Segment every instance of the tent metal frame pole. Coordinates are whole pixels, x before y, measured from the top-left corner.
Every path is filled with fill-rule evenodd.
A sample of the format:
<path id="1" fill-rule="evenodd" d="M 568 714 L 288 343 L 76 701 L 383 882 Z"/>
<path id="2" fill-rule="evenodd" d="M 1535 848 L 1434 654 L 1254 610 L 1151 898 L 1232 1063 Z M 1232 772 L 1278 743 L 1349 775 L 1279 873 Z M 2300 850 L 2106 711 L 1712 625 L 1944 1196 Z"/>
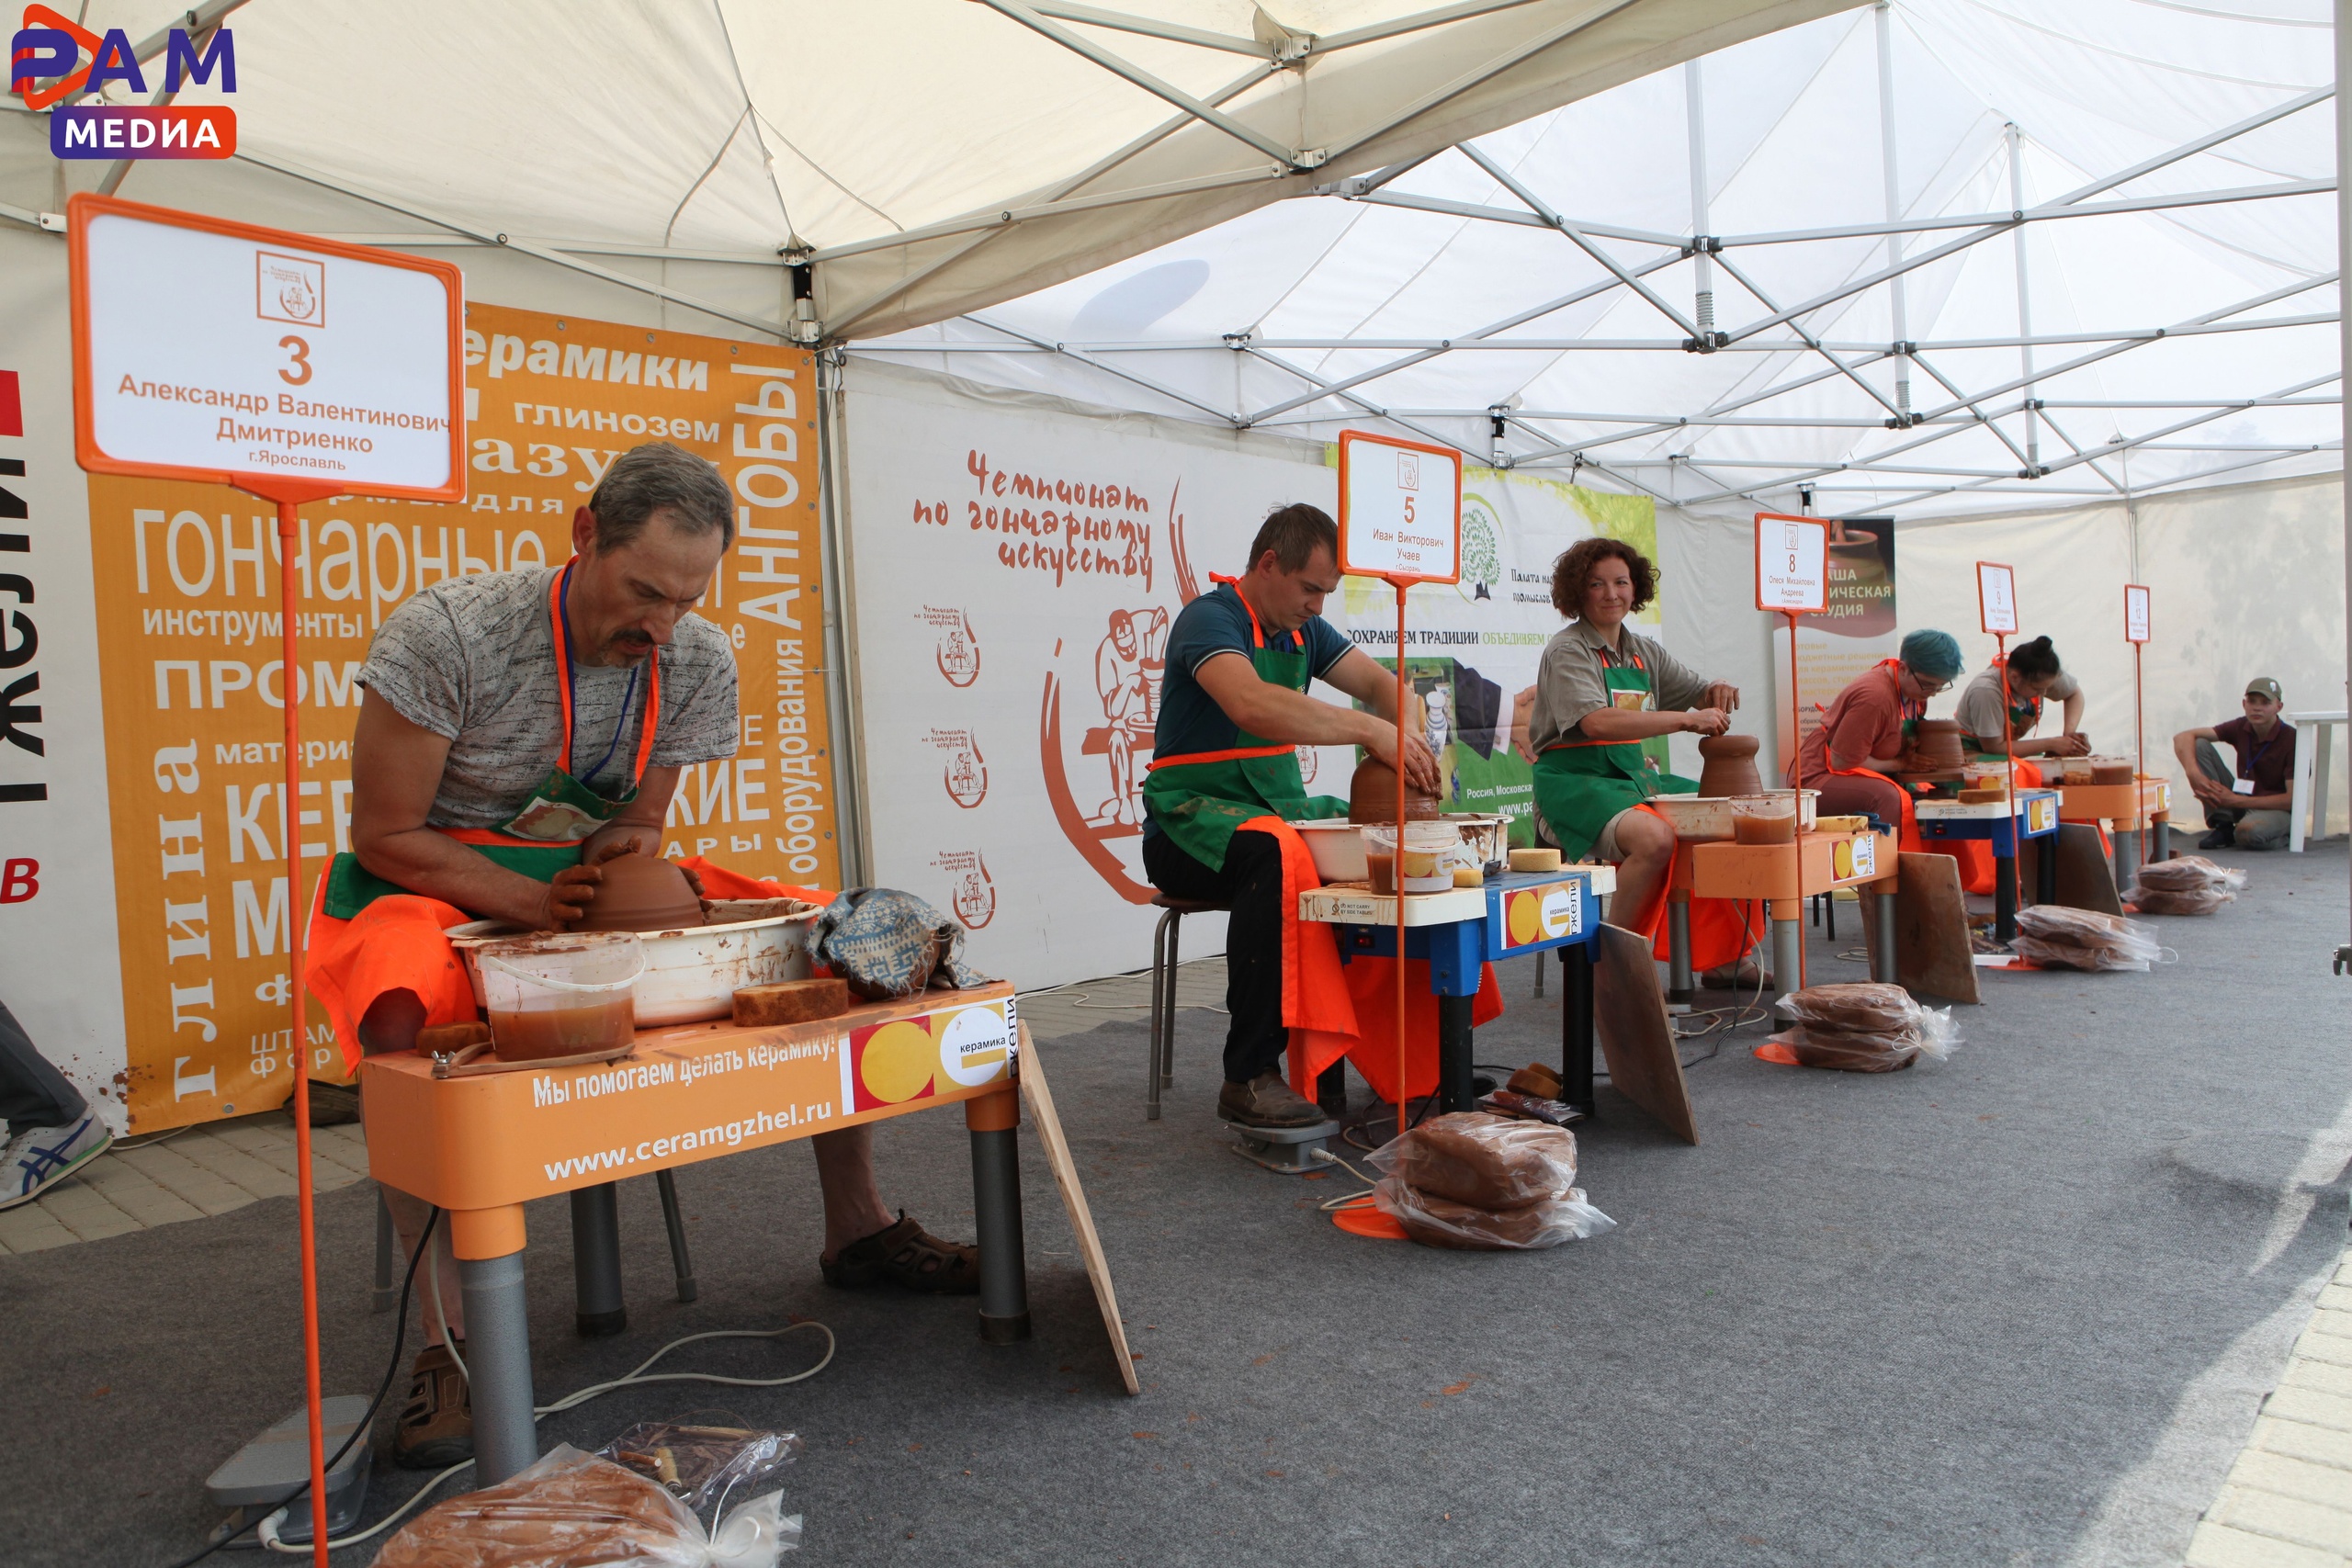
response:
<path id="1" fill-rule="evenodd" d="M 2352 0 L 2335 0 L 2333 8 L 2335 82 L 2341 84 L 2352 71 Z M 2335 107 L 2335 142 L 2338 173 L 2352 164 L 2352 110 L 2339 95 Z M 2346 492 L 2342 498 L 2341 513 L 2346 549 L 2346 603 L 2352 605 L 2352 468 L 2345 473 Z M 2347 207 L 2339 190 L 2336 218 L 2339 273 L 2352 262 L 2352 207 Z M 2339 367 L 2352 366 L 2352 319 L 2339 324 Z M 2342 974 L 2352 956 L 2352 944 L 2335 948 L 2335 969 Z M 2346 618 L 2346 671 L 2352 671 L 2352 618 Z M 2346 403 L 2346 434 L 2352 434 L 2352 403 Z"/>
<path id="2" fill-rule="evenodd" d="M 2039 467 L 2039 433 L 2035 408 L 2030 277 L 2026 227 L 2020 224 L 2012 231 L 2016 309 L 2021 370 L 2025 378 L 2024 397 L 2025 460 L 2029 468 Z M 2025 209 L 2021 130 L 2013 119 L 2004 125 L 2012 206 L 2021 211 Z"/>
<path id="3" fill-rule="evenodd" d="M 825 677 L 834 761 L 833 774 L 835 818 L 840 829 L 838 849 L 843 886 L 872 886 L 876 869 L 865 761 L 863 687 L 856 612 L 854 563 L 849 551 L 850 513 L 845 365 L 839 351 L 829 348 L 817 351 L 820 479 L 820 561 L 825 592 L 824 640 Z"/>
<path id="4" fill-rule="evenodd" d="M 1102 363 L 1080 351 L 1039 338 L 973 313 L 965 318 L 1042 351 L 1064 356 L 1210 415 L 1227 423 L 1233 423 L 1231 415 L 1151 378 Z"/>
<path id="5" fill-rule="evenodd" d="M 1890 0 L 1875 0 L 1874 19 L 1884 212 L 1888 224 L 1898 222 L 1902 215 L 1894 109 Z M 1896 419 L 1908 424 L 1911 410 L 1910 361 L 1905 345 L 1908 337 L 1906 302 L 1903 261 L 1904 235 L 1891 231 L 1885 238 L 1892 335 L 1896 346 L 1894 381 Z"/>
<path id="6" fill-rule="evenodd" d="M 1196 98 L 1114 52 L 1078 35 L 1066 27 L 1017 0 L 977 0 L 988 7 L 1072 51 L 1142 90 L 1162 99 L 1196 120 L 1269 156 L 1286 167 L 1299 169 L 1317 167 L 1326 161 L 1319 152 L 1283 147 L 1279 141 L 1229 117 L 1203 99 Z"/>

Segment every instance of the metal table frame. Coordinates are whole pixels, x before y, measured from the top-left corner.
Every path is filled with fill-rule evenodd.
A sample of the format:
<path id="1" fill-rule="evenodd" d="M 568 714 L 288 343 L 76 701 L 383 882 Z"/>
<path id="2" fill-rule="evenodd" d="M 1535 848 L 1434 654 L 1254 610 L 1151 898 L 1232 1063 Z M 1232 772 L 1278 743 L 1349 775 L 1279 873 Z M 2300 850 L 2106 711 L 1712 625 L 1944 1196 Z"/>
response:
<path id="1" fill-rule="evenodd" d="M 1477 887 L 1405 897 L 1405 957 L 1428 959 L 1430 989 L 1439 1002 L 1438 1093 L 1445 1111 L 1474 1109 L 1472 1008 L 1486 962 L 1556 951 L 1563 973 L 1563 1101 L 1588 1116 L 1592 1113 L 1594 1072 L 1593 968 L 1600 915 L 1600 896 L 1615 888 L 1613 867 L 1567 864 L 1555 873 L 1507 873 Z M 1342 962 L 1357 955 L 1396 957 L 1396 898 L 1343 884 L 1301 894 L 1300 919 L 1335 925 Z"/>
<path id="2" fill-rule="evenodd" d="M 503 1481 L 538 1458 L 526 1292 L 524 1202 L 564 1191 L 571 1195 L 578 1309 L 584 1327 L 610 1324 L 622 1306 L 612 1167 L 637 1177 L 917 1111 L 962 1104 L 970 1139 L 980 1262 L 979 1329 L 984 1341 L 1004 1344 L 1030 1337 L 1018 1165 L 1017 1004 L 1012 986 L 1001 983 L 856 1007 L 836 1019 L 771 1028 L 739 1028 L 727 1021 L 640 1030 L 630 1057 L 612 1063 L 435 1078 L 431 1061 L 412 1053 L 368 1057 L 360 1069 L 371 1172 L 378 1181 L 447 1210 L 466 1319 L 478 1485 Z M 865 1047 L 886 1030 L 919 1030 L 939 1062 L 918 1087 L 909 1080 L 910 1034 L 886 1037 L 896 1077 L 879 1090 L 865 1071 Z"/>
<path id="3" fill-rule="evenodd" d="M 1793 856 L 1790 845 L 1747 845 L 1721 842 L 1679 843 L 1668 892 L 1669 995 L 1690 995 L 1693 987 L 1689 911 L 1693 897 L 1764 902 L 1770 927 L 1771 960 L 1775 1000 L 1795 989 L 1802 970 L 1801 951 L 1804 899 L 1839 888 L 1878 884 L 1890 895 L 1900 874 L 1897 844 L 1892 836 L 1863 831 L 1807 832 L 1798 840 Z M 1895 899 L 1885 896 L 1877 901 L 1878 937 L 1874 979 L 1895 982 Z"/>
<path id="4" fill-rule="evenodd" d="M 1914 808 L 1922 840 L 1970 840 L 1988 842 L 1996 862 L 1996 940 L 2005 943 L 2015 938 L 2018 891 L 2016 866 L 2016 847 L 2020 839 L 2055 838 L 2061 821 L 2061 792 L 2053 788 L 2019 789 L 2008 802 L 1965 803 L 1955 801 L 1922 800 Z M 2039 855 L 2036 901 L 2052 904 L 2056 899 L 2057 866 L 2054 852 Z"/>

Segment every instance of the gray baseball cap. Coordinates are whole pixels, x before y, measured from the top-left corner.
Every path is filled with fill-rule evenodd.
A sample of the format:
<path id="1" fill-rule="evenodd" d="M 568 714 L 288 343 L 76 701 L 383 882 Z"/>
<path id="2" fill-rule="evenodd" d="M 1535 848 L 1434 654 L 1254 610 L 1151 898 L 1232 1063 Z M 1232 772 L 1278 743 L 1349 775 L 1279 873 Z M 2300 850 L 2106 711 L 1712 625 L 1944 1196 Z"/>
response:
<path id="1" fill-rule="evenodd" d="M 2278 681 L 2267 676 L 2253 678 L 2245 687 L 2245 694 L 2258 694 L 2266 696 L 2274 703 L 2283 703 L 2283 694 Z"/>

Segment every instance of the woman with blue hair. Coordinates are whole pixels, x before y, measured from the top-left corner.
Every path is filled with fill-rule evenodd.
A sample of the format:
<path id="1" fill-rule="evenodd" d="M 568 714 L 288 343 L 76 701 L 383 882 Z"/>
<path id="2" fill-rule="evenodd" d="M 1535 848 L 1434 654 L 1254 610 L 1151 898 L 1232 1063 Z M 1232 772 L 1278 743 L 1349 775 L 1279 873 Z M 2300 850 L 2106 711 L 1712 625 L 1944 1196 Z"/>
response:
<path id="1" fill-rule="evenodd" d="M 1887 775 L 1900 769 L 1916 726 L 1928 700 L 1947 689 L 1964 668 L 1958 641 L 1944 631 L 1921 628 L 1904 637 L 1898 659 L 1884 660 L 1846 686 L 1825 710 L 1821 723 L 1805 740 L 1799 753 L 1797 787 L 1820 790 L 1817 811 L 1826 815 L 1867 813 L 1899 829 L 1902 849 L 1920 848 L 1908 792 Z"/>

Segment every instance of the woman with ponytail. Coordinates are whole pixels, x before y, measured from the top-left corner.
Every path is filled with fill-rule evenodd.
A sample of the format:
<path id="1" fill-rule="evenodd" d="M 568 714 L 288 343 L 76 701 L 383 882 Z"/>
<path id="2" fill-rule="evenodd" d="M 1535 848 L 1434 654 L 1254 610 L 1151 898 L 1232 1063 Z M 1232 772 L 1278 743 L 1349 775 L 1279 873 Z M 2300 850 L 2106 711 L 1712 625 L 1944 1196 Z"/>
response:
<path id="1" fill-rule="evenodd" d="M 2001 661 L 1996 660 L 1968 682 L 1954 712 L 1974 752 L 1995 756 L 2005 755 L 2005 744 L 2013 744 L 2015 756 L 2078 756 L 2089 753 L 2089 740 L 2078 728 L 2085 700 L 2078 683 L 2064 671 L 2050 637 L 2043 636 L 2013 647 L 2008 652 L 2006 724 Z M 2063 719 L 2057 734 L 2028 739 L 2040 724 L 2045 699 L 2063 704 Z"/>

